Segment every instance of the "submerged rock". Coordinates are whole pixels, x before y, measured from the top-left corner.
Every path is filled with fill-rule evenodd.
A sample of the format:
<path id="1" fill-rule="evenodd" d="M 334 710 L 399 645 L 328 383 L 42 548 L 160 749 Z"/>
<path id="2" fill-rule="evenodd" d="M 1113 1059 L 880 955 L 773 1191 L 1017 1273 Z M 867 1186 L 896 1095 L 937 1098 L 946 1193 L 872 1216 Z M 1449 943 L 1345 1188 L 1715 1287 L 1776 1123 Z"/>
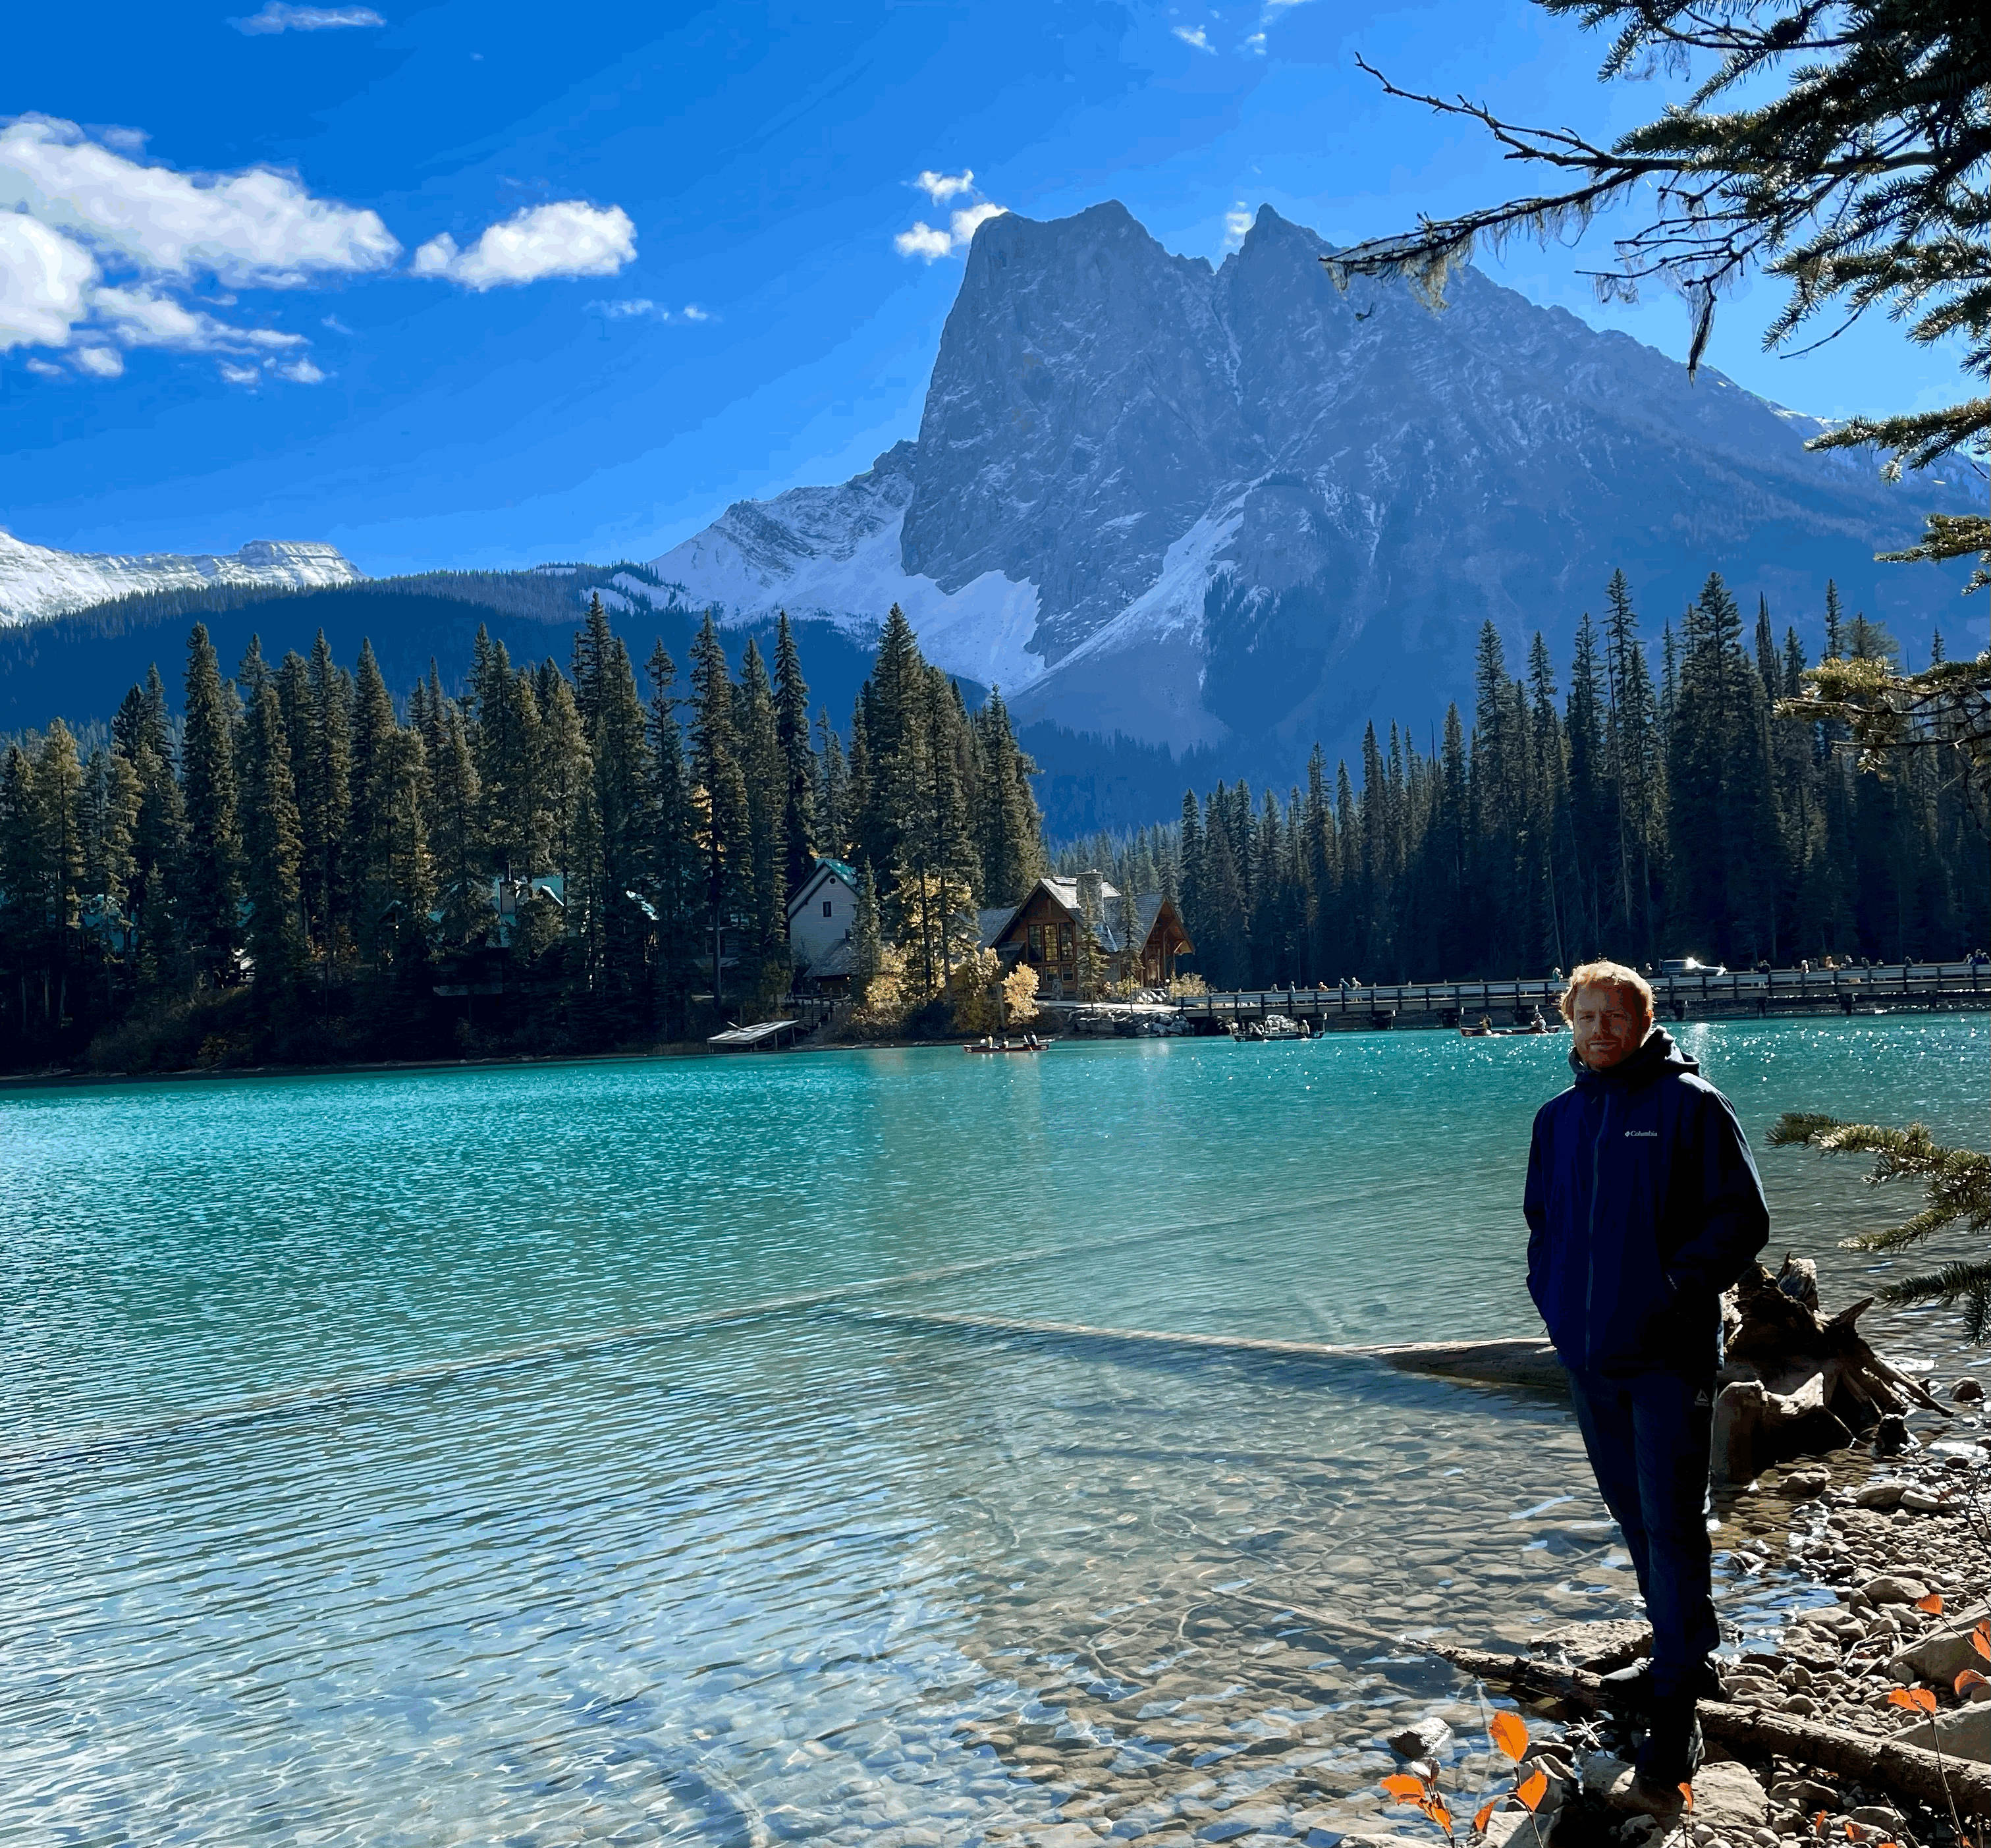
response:
<path id="1" fill-rule="evenodd" d="M 1437 1716 L 1428 1716 L 1391 1736 L 1387 1741 L 1392 1750 L 1407 1760 L 1438 1761 L 1454 1740 L 1451 1726 Z"/>

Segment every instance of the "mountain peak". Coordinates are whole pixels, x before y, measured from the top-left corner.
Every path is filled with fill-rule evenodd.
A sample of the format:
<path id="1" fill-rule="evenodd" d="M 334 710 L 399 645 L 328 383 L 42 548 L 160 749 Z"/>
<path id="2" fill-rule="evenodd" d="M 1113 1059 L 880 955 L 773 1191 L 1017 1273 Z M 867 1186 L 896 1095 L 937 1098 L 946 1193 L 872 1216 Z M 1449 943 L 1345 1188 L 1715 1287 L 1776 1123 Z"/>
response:
<path id="1" fill-rule="evenodd" d="M 73 553 L 32 546 L 0 528 L 0 624 L 11 624 L 63 614 L 117 597 L 168 590 L 199 590 L 213 584 L 305 588 L 360 581 L 362 576 L 333 546 L 318 541 L 251 541 L 233 555 L 121 555 Z"/>
<path id="2" fill-rule="evenodd" d="M 1428 313 L 1404 288 L 1363 281 L 1339 291 L 1318 260 L 1330 247 L 1266 204 L 1223 267 L 1169 252 L 1116 200 L 1049 222 L 1010 213 L 981 227 L 941 336 L 915 445 L 900 444 L 842 489 L 808 489 L 736 510 L 657 567 L 746 621 L 778 598 L 857 626 L 899 601 L 942 666 L 1004 686 L 1016 715 L 1168 743 L 1353 741 L 1372 713 L 1423 716 L 1470 693 L 1473 636 L 1490 618 L 1519 654 L 1537 628 L 1559 645 L 1618 566 L 1654 614 L 1677 609 L 1719 567 L 1741 594 L 1768 594 L 1781 621 L 1821 602 L 1826 577 L 1916 642 L 1926 633 L 1926 578 L 1871 558 L 1917 526 L 1927 491 L 1887 488 L 1856 460 L 1806 454 L 1810 425 L 1706 373 L 1697 385 L 1664 356 L 1465 271 L 1444 314 Z"/>

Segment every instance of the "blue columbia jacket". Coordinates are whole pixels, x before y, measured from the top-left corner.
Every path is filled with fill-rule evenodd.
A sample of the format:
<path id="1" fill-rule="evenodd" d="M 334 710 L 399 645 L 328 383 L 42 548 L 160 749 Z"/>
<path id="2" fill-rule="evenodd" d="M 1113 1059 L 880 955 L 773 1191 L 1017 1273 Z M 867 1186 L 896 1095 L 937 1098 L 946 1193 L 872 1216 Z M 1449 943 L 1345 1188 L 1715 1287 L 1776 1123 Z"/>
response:
<path id="1" fill-rule="evenodd" d="M 1710 1376 L 1720 1363 L 1720 1298 L 1766 1244 L 1769 1220 L 1759 1178 L 1734 1111 L 1663 1029 L 1656 1028 L 1638 1050 L 1615 1067 L 1594 1073 L 1571 1053 L 1575 1084 L 1540 1108 L 1534 1122 L 1524 1208 L 1530 1228 L 1529 1288 L 1560 1357 L 1573 1368 L 1612 1374 L 1658 1370 Z"/>

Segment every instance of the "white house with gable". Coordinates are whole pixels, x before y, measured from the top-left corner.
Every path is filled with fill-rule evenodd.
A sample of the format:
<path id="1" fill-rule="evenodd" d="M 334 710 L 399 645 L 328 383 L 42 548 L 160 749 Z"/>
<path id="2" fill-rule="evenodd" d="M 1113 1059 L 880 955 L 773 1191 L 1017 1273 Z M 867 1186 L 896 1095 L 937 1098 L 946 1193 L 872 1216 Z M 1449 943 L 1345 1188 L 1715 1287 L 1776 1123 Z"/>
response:
<path id="1" fill-rule="evenodd" d="M 787 907 L 792 960 L 798 974 L 848 974 L 848 941 L 856 917 L 859 878 L 846 863 L 829 858 L 818 858 L 814 872 Z"/>

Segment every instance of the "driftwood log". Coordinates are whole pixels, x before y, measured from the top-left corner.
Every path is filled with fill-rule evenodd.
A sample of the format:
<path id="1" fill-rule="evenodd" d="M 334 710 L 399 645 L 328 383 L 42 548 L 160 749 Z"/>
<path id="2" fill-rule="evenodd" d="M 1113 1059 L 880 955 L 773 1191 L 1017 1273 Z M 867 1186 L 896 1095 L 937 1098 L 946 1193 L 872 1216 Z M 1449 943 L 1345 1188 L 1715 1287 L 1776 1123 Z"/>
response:
<path id="1" fill-rule="evenodd" d="M 1819 1313 L 1815 1264 L 1786 1256 L 1778 1275 L 1755 1264 L 1724 1298 L 1725 1360 L 1714 1410 L 1713 1452 L 1715 1472 L 1733 1482 L 1749 1482 L 1773 1465 L 1844 1448 L 1882 1415 L 1904 1414 L 1913 1406 L 1947 1415 L 1946 1410 L 1921 1385 L 1874 1352 L 1857 1331 L 1857 1320 L 1874 1299 L 1864 1298 L 1828 1319 Z"/>
<path id="2" fill-rule="evenodd" d="M 1846 1731 L 1737 1703 L 1703 1700 L 1697 1707 L 1703 1733 L 1739 1754 L 1782 1757 L 1914 1799 L 1942 1812 L 1953 1801 L 1959 1812 L 1968 1816 L 1991 1815 L 1991 1768 L 1889 1739 Z M 1560 1701 L 1596 1710 L 1606 1704 L 1598 1676 L 1515 1656 L 1434 1645 L 1424 1646 L 1468 1675 L 1509 1688 L 1519 1696 Z"/>

